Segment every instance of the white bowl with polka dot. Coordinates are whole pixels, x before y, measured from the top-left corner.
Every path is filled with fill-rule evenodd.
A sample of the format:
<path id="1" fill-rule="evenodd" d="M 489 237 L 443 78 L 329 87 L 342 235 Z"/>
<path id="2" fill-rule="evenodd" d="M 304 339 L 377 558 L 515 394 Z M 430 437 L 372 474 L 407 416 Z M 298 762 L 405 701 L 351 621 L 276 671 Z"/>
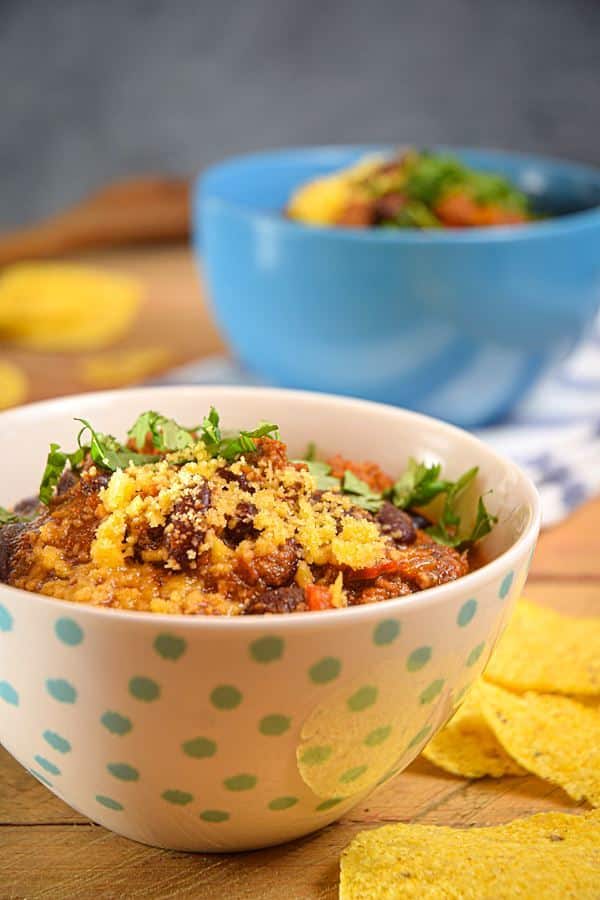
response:
<path id="1" fill-rule="evenodd" d="M 402 472 L 408 457 L 441 462 L 449 478 L 479 465 L 478 486 L 500 521 L 483 545 L 488 563 L 454 583 L 382 603 L 335 611 L 232 618 L 190 617 L 116 611 L 59 601 L 0 585 L 0 739 L 17 760 L 73 808 L 117 833 L 145 843 L 178 850 L 219 851 L 259 848 L 299 837 L 338 819 L 379 785 L 403 770 L 448 718 L 468 686 L 482 671 L 526 578 L 539 527 L 539 505 L 535 488 L 517 467 L 462 430 L 407 411 L 351 399 L 271 389 L 220 387 L 177 387 L 90 394 L 29 406 L 0 415 L 0 468 L 5 474 L 0 502 L 6 506 L 35 491 L 50 441 L 72 447 L 77 415 L 91 420 L 99 430 L 122 435 L 141 410 L 157 409 L 184 422 L 195 421 L 214 403 L 229 426 L 249 427 L 261 419 L 278 422 L 293 454 L 299 454 L 312 439 L 324 453 L 341 452 L 348 457 L 377 460 L 391 474 Z"/>

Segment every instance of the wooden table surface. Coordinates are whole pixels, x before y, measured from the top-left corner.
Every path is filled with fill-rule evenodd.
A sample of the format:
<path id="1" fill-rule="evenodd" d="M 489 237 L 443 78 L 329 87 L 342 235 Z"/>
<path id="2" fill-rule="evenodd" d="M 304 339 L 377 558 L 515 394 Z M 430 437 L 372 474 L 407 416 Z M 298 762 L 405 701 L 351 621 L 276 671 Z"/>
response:
<path id="1" fill-rule="evenodd" d="M 56 798 L 0 748 L 0 898 L 161 898 L 243 898 L 311 900 L 337 897 L 338 857 L 344 845 L 361 829 L 395 821 L 464 826 L 495 824 L 540 811 L 570 810 L 578 806 L 560 790 L 532 776 L 472 781 L 446 775 L 421 759 L 341 820 L 316 834 L 282 847 L 237 855 L 207 855 L 162 851 L 128 841 L 85 819 Z M 222 346 L 203 300 L 191 257 L 184 247 L 88 255 L 85 260 L 135 274 L 147 285 L 147 308 L 140 325 L 122 346 L 164 345 L 170 349 L 175 363 L 219 350 Z M 530 599 L 576 615 L 600 615 L 600 498 L 578 510 L 568 521 L 541 536 L 526 591 Z M 77 373 L 81 358 L 30 354 L 2 349 L 2 355 L 21 363 L 30 377 L 30 400 L 84 389 Z"/>

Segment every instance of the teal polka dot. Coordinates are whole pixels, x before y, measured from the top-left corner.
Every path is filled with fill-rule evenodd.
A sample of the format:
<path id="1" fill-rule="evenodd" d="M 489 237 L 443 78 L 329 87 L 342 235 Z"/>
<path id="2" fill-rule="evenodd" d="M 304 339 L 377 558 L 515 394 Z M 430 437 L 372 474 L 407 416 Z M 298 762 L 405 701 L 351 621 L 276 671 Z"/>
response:
<path id="1" fill-rule="evenodd" d="M 0 632 L 8 632 L 12 630 L 13 626 L 13 618 L 9 611 L 4 605 L 0 604 Z"/>
<path id="2" fill-rule="evenodd" d="M 139 781 L 139 771 L 131 765 L 124 763 L 108 763 L 107 768 L 108 772 L 120 780 L 127 781 Z"/>
<path id="3" fill-rule="evenodd" d="M 40 755 L 36 755 L 34 758 L 37 764 L 47 772 L 53 775 L 57 776 L 61 774 L 60 769 L 53 763 Z"/>
<path id="4" fill-rule="evenodd" d="M 432 648 L 429 646 L 423 646 L 414 650 L 409 656 L 407 662 L 407 667 L 408 671 L 413 672 L 417 671 L 424 667 L 429 661 L 432 655 Z"/>
<path id="5" fill-rule="evenodd" d="M 282 811 L 290 808 L 299 802 L 297 797 L 289 796 L 283 796 L 274 799 L 268 803 L 268 808 L 273 811 Z"/>
<path id="6" fill-rule="evenodd" d="M 5 681 L 0 681 L 0 699 L 4 700 L 7 703 L 15 706 L 19 706 L 19 697 L 17 692 L 12 685 Z"/>
<path id="7" fill-rule="evenodd" d="M 219 685 L 211 693 L 210 698 L 211 702 L 217 709 L 224 710 L 231 710 L 236 708 L 242 702 L 242 694 L 237 688 L 231 685 Z"/>
<path id="8" fill-rule="evenodd" d="M 69 741 L 52 731 L 46 730 L 43 734 L 43 738 L 53 749 L 61 753 L 65 754 L 71 751 L 71 745 Z"/>
<path id="9" fill-rule="evenodd" d="M 439 695 L 445 682 L 445 679 L 436 679 L 425 688 L 420 695 L 419 700 L 421 705 L 429 704 L 431 702 Z"/>
<path id="10" fill-rule="evenodd" d="M 499 597 L 502 599 L 506 598 L 511 588 L 514 578 L 514 572 L 510 571 L 504 578 L 501 583 L 499 590 Z"/>
<path id="11" fill-rule="evenodd" d="M 407 750 L 412 749 L 423 742 L 431 732 L 431 725 L 426 725 L 414 736 L 407 746 Z"/>
<path id="12" fill-rule="evenodd" d="M 182 638 L 168 634 L 161 634 L 156 637 L 153 645 L 156 652 L 165 660 L 176 661 L 183 655 L 186 649 L 186 641 Z"/>
<path id="13" fill-rule="evenodd" d="M 102 716 L 100 720 L 101 724 L 111 733 L 122 736 L 128 733 L 132 730 L 132 723 L 130 719 L 115 712 L 111 711 L 107 711 Z"/>
<path id="14" fill-rule="evenodd" d="M 209 758 L 215 755 L 217 748 L 216 744 L 213 740 L 203 737 L 198 737 L 182 744 L 183 753 L 191 757 L 197 759 Z"/>
<path id="15" fill-rule="evenodd" d="M 162 797 L 166 801 L 174 805 L 179 805 L 181 806 L 186 805 L 193 801 L 193 795 L 190 793 L 178 790 L 171 789 L 163 792 Z"/>
<path id="16" fill-rule="evenodd" d="M 378 694 L 378 689 L 372 685 L 365 685 L 358 689 L 347 701 L 347 705 L 350 710 L 356 712 L 362 711 L 370 707 L 376 702 Z"/>
<path id="17" fill-rule="evenodd" d="M 48 787 L 51 788 L 53 787 L 52 783 L 42 774 L 32 769 L 29 769 L 30 774 L 32 775 L 41 782 Z"/>
<path id="18" fill-rule="evenodd" d="M 96 802 L 105 807 L 111 810 L 116 811 L 123 811 L 124 807 L 121 803 L 107 796 L 103 795 L 96 795 Z"/>
<path id="19" fill-rule="evenodd" d="M 157 699 L 160 695 L 160 688 L 158 684 L 150 678 L 138 676 L 131 679 L 129 683 L 129 691 L 132 696 L 141 701 L 146 702 L 151 702 Z"/>
<path id="20" fill-rule="evenodd" d="M 329 810 L 337 805 L 342 802 L 343 798 L 336 797 L 330 798 L 322 802 L 316 807 L 316 811 L 320 812 Z"/>
<path id="21" fill-rule="evenodd" d="M 200 819 L 209 823 L 221 823 L 229 820 L 230 814 L 226 811 L 214 809 L 205 809 L 199 815 Z"/>
<path id="22" fill-rule="evenodd" d="M 347 770 L 340 776 L 339 781 L 344 784 L 352 782 L 356 780 L 366 772 L 368 767 L 367 765 L 360 765 Z"/>
<path id="23" fill-rule="evenodd" d="M 284 641 L 280 637 L 272 636 L 266 636 L 251 643 L 249 649 L 250 655 L 256 662 L 263 663 L 268 663 L 280 659 L 283 653 Z"/>
<path id="24" fill-rule="evenodd" d="M 341 671 L 342 665 L 339 659 L 332 657 L 325 657 L 309 668 L 309 676 L 312 681 L 317 684 L 323 684 L 331 681 L 338 677 Z"/>
<path id="25" fill-rule="evenodd" d="M 392 731 L 392 725 L 387 725 L 376 728 L 367 735 L 364 740 L 364 744 L 368 746 L 376 746 L 388 739 Z"/>
<path id="26" fill-rule="evenodd" d="M 306 766 L 310 766 L 322 764 L 329 759 L 332 753 L 332 748 L 329 746 L 311 746 L 303 751 L 300 756 L 300 762 Z"/>
<path id="27" fill-rule="evenodd" d="M 381 621 L 374 629 L 373 638 L 374 643 L 379 646 L 391 644 L 398 636 L 400 632 L 400 623 L 392 619 Z"/>
<path id="28" fill-rule="evenodd" d="M 227 790 L 236 792 L 249 790 L 255 787 L 258 780 L 256 776 L 249 774 L 243 773 L 224 779 L 223 784 Z"/>
<path id="29" fill-rule="evenodd" d="M 277 736 L 282 734 L 289 729 L 291 722 L 291 718 L 278 714 L 271 714 L 262 718 L 259 723 L 259 731 L 266 736 Z"/>
<path id="30" fill-rule="evenodd" d="M 73 685 L 63 679 L 50 679 L 46 681 L 46 687 L 49 694 L 58 701 L 64 703 L 75 703 L 77 696 L 77 692 Z"/>
<path id="31" fill-rule="evenodd" d="M 465 627 L 473 618 L 477 609 L 477 602 L 475 599 L 471 598 L 462 605 L 457 617 L 457 623 L 459 627 Z"/>
<path id="32" fill-rule="evenodd" d="M 485 643 L 483 642 L 474 647 L 471 651 L 466 661 L 466 665 L 469 667 L 473 666 L 479 659 L 481 656 L 485 647 Z"/>
<path id="33" fill-rule="evenodd" d="M 69 646 L 78 646 L 83 640 L 84 634 L 80 626 L 73 620 L 69 618 L 61 618 L 56 621 L 54 628 L 57 638 L 65 644 Z"/>

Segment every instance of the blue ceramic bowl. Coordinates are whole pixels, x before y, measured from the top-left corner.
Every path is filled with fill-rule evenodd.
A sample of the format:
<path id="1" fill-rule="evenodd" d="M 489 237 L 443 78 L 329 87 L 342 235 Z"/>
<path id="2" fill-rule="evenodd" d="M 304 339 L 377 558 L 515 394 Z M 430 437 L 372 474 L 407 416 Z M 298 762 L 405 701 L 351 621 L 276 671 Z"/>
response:
<path id="1" fill-rule="evenodd" d="M 505 174 L 532 198 L 536 209 L 557 217 L 529 225 L 481 229 L 428 231 L 318 228 L 287 221 L 281 213 L 297 185 L 353 163 L 369 152 L 393 153 L 392 147 L 354 146 L 284 150 L 236 158 L 212 167 L 201 176 L 196 187 L 194 215 L 195 239 L 218 322 L 241 362 L 252 372 L 274 384 L 348 394 L 408 407 L 469 427 L 500 419 L 547 369 L 567 354 L 581 337 L 600 303 L 600 170 L 545 158 L 492 151 L 445 148 L 473 167 Z"/>

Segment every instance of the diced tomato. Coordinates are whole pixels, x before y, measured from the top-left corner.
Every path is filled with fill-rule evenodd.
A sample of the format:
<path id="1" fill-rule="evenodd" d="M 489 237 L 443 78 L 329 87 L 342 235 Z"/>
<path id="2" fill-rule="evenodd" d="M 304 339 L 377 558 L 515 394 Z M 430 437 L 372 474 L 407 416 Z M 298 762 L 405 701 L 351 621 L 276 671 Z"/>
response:
<path id="1" fill-rule="evenodd" d="M 471 227 L 521 223 L 526 221 L 527 217 L 520 211 L 503 207 L 497 204 L 487 203 L 479 203 L 467 193 L 456 190 L 448 193 L 439 199 L 435 206 L 434 211 L 443 224 L 450 227 Z"/>
<path id="2" fill-rule="evenodd" d="M 399 561 L 391 560 L 387 560 L 373 566 L 351 572 L 350 577 L 355 580 L 369 580 L 374 579 L 383 574 L 390 574 L 400 571 L 401 565 Z"/>
<path id="3" fill-rule="evenodd" d="M 309 584 L 305 589 L 306 598 L 309 609 L 314 611 L 328 609 L 333 607 L 331 596 L 331 591 L 328 586 L 316 584 Z"/>

